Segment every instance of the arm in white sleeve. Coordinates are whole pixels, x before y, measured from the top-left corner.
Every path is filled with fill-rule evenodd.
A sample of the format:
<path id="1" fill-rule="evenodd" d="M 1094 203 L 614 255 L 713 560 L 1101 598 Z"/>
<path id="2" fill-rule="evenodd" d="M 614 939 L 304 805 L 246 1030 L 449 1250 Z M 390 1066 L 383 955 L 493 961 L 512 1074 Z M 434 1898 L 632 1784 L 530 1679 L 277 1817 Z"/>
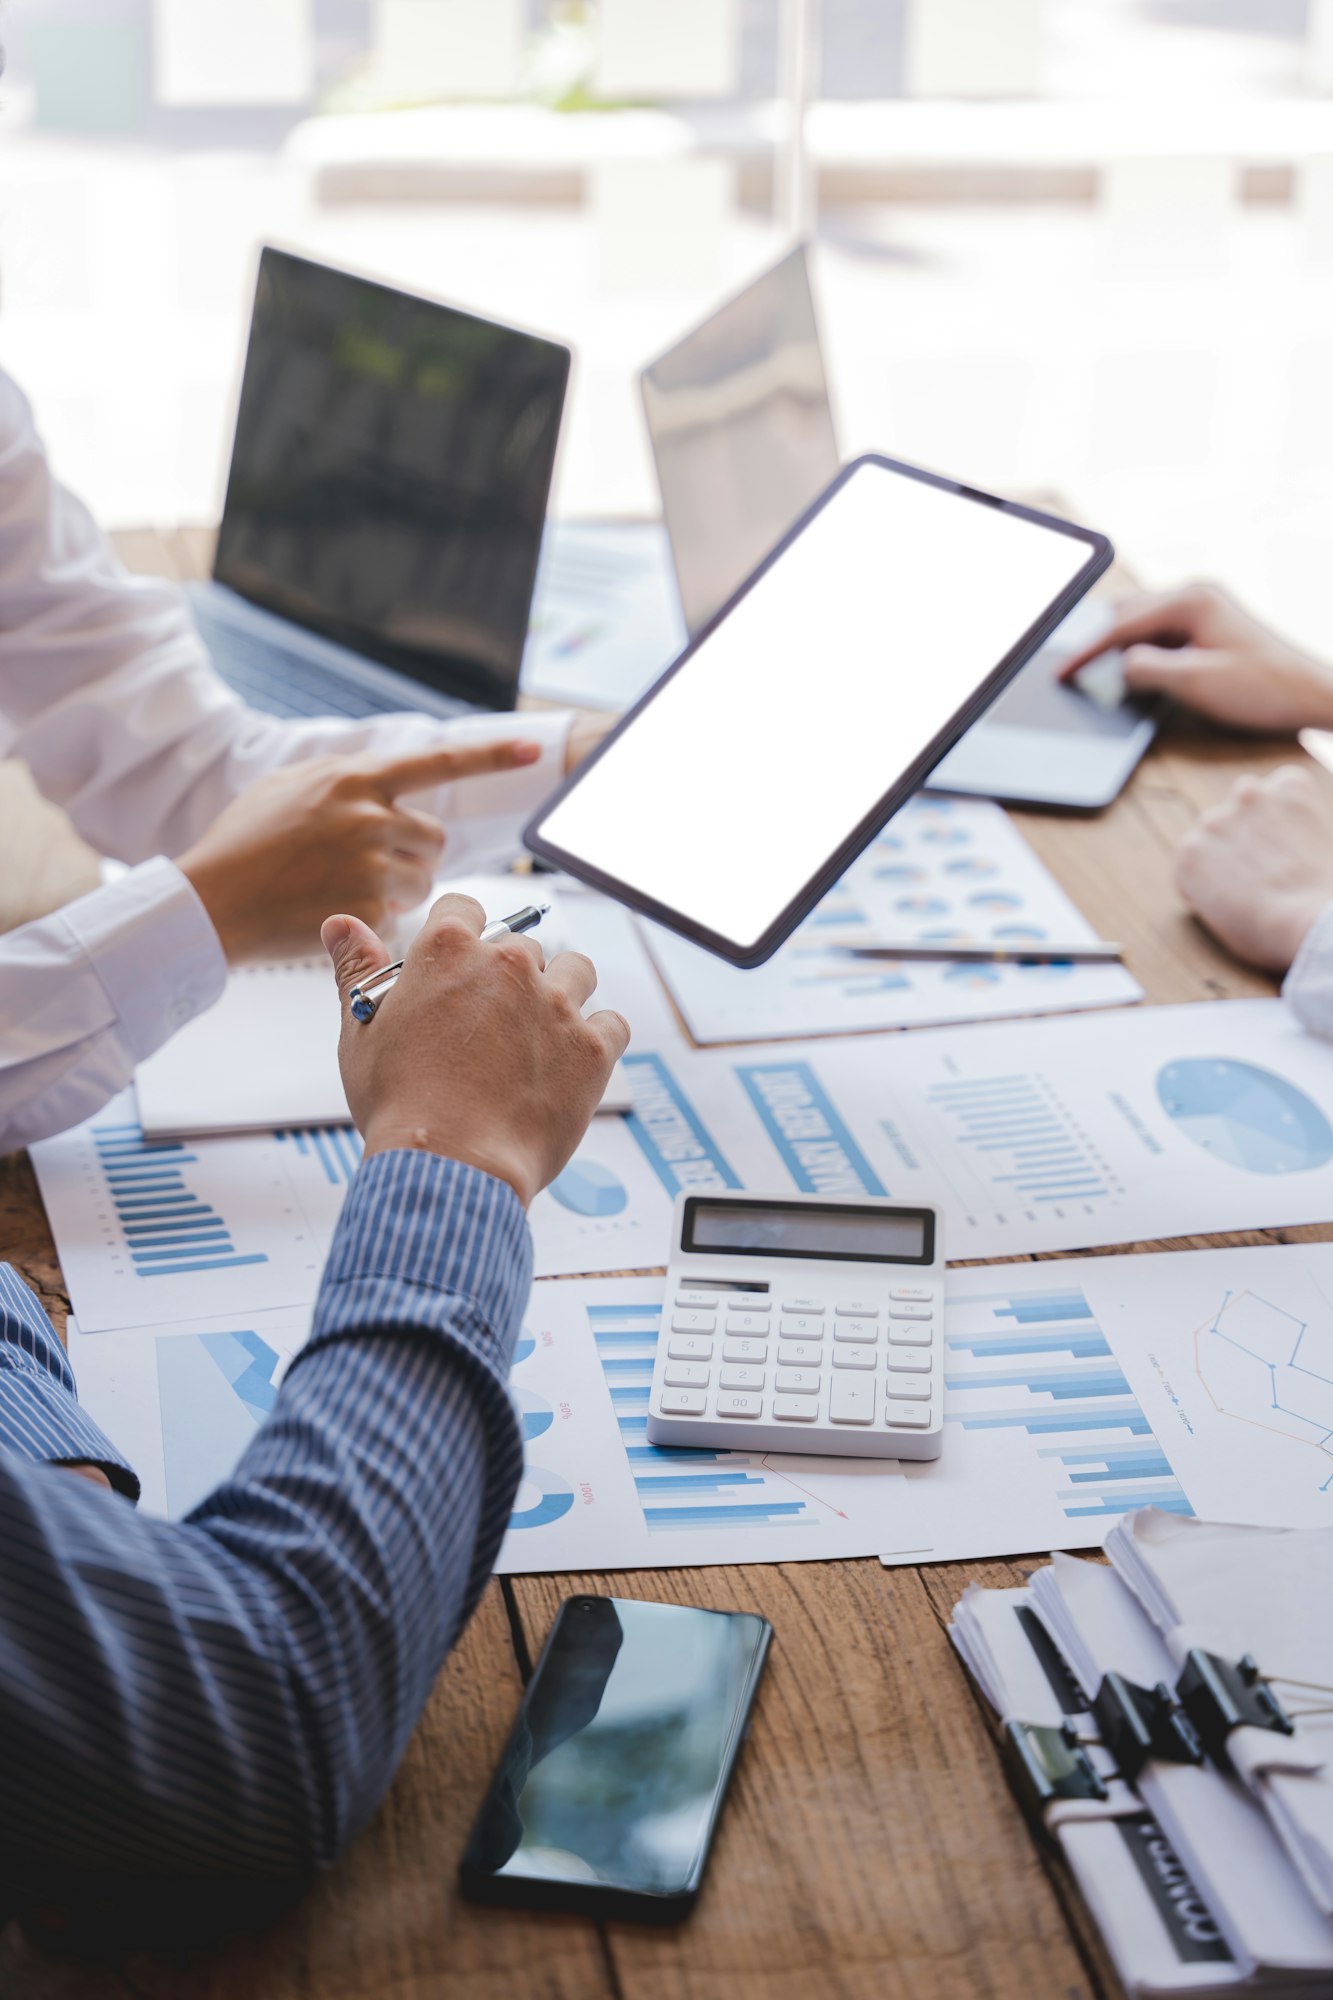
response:
<path id="1" fill-rule="evenodd" d="M 180 591 L 166 581 L 129 575 L 85 508 L 53 476 L 27 402 L 12 380 L 0 373 L 0 755 L 22 756 L 43 793 L 68 811 L 82 835 L 102 852 L 132 862 L 184 851 L 238 793 L 267 770 L 312 756 L 367 751 L 386 756 L 521 735 L 543 743 L 543 760 L 520 773 L 469 780 L 459 793 L 420 801 L 449 820 L 452 848 L 447 865 L 479 865 L 513 842 L 519 818 L 537 805 L 561 775 L 568 715 L 482 716 L 451 724 L 420 716 L 391 716 L 354 724 L 333 720 L 283 722 L 247 708 L 215 674 Z"/>
<path id="2" fill-rule="evenodd" d="M 1310 927 L 1283 984 L 1283 997 L 1302 1027 L 1311 1032 L 1333 1039 L 1333 904 L 1329 904 Z"/>
<path id="3" fill-rule="evenodd" d="M 158 858 L 53 914 L 0 937 L 0 1155 L 81 1122 L 128 1082 L 135 1066 L 198 1012 L 214 1003 L 226 982 L 226 962 L 214 927 L 189 882 L 171 862 Z"/>

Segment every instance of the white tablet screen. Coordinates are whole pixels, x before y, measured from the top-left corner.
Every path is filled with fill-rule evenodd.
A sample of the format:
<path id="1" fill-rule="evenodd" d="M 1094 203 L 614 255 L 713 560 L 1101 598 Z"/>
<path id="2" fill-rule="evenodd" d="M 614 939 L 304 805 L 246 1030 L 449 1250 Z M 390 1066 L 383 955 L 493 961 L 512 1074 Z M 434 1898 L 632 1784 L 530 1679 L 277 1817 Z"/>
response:
<path id="1" fill-rule="evenodd" d="M 869 462 L 860 466 L 540 825 L 542 840 L 741 947 L 755 945 L 901 775 L 1091 558 L 1087 542 Z"/>

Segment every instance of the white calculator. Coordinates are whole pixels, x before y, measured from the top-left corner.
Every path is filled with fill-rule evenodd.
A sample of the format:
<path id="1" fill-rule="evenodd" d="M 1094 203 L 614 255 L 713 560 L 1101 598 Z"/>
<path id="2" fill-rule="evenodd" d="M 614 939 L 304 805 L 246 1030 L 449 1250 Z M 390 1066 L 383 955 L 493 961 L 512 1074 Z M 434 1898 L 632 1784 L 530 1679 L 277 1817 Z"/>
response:
<path id="1" fill-rule="evenodd" d="M 925 1460 L 940 1455 L 943 1426 L 943 1261 L 936 1212 L 872 1197 L 853 1201 L 810 1195 L 683 1194 L 676 1201 L 671 1255 L 647 1421 L 649 1443 Z"/>

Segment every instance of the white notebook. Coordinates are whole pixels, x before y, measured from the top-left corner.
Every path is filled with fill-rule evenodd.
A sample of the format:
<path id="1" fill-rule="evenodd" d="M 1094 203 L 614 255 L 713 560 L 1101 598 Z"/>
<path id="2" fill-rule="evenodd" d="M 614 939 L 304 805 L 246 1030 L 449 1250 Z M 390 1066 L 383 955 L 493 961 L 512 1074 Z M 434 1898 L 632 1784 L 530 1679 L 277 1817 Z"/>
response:
<path id="1" fill-rule="evenodd" d="M 233 972 L 222 998 L 138 1067 L 135 1079 L 141 1124 L 147 1137 L 352 1123 L 336 1061 L 341 1009 L 329 961 L 323 956 L 260 964 Z M 468 879 L 449 886 L 477 896 L 491 914 L 500 914 L 524 901 L 524 885 L 514 878 Z M 622 1114 L 632 1109 L 626 1074 L 618 1064 L 599 1111 Z M 558 910 L 553 909 L 539 932 L 548 954 L 569 945 Z"/>

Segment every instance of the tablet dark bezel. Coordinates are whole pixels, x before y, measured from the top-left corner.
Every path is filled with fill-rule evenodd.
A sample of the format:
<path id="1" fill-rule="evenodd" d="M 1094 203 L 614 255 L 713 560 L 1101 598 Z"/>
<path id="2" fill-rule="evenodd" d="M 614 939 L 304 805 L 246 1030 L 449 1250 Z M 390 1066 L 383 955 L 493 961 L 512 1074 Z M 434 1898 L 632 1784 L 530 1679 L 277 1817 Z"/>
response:
<path id="1" fill-rule="evenodd" d="M 837 882 L 870 841 L 919 788 L 932 769 L 977 720 L 1112 563 L 1115 551 L 1107 537 L 1054 516 L 874 452 L 851 460 L 733 594 L 586 759 L 543 804 L 523 830 L 523 844 L 534 855 L 739 968 L 752 969 L 766 962 Z M 1058 532 L 1088 547 L 1088 561 L 836 849 L 754 944 L 746 947 L 700 925 L 544 838 L 540 827 L 647 706 L 857 471 L 874 466 Z"/>

